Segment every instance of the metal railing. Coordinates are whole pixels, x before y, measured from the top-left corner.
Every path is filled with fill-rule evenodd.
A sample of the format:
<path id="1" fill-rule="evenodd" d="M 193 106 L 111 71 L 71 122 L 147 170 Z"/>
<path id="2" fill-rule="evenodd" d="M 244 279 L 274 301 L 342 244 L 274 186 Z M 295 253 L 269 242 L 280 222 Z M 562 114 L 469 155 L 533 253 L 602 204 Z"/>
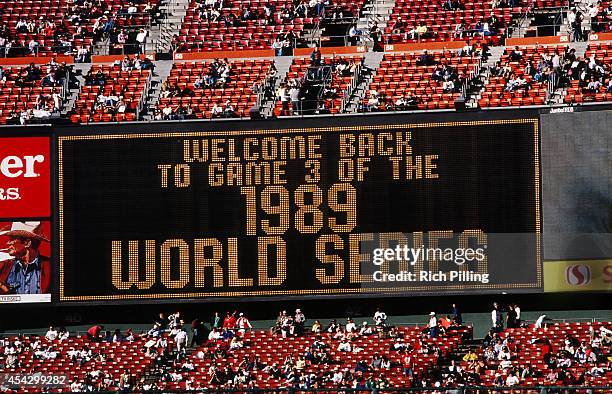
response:
<path id="1" fill-rule="evenodd" d="M 92 53 L 100 55 L 119 55 L 123 56 L 128 55 L 135 55 L 156 52 L 157 47 L 155 42 L 145 41 L 144 44 L 130 42 L 130 43 L 121 44 L 115 43 L 98 43 L 90 45 Z"/>
<path id="2" fill-rule="evenodd" d="M 410 40 L 410 43 L 418 43 L 431 42 L 436 36 L 442 33 L 451 35 L 450 41 L 467 41 L 473 39 L 485 38 L 490 36 L 480 30 L 472 29 L 467 29 L 460 31 L 453 29 L 447 30 L 440 30 L 428 32 L 423 34 L 413 33 L 403 30 L 393 33 L 385 33 L 381 35 L 381 43 L 384 45 L 408 43 L 406 41 Z M 334 41 L 344 40 L 345 46 L 366 46 L 373 41 L 368 32 L 362 31 L 356 36 L 356 45 L 352 45 L 351 37 L 347 34 L 343 35 L 332 35 L 323 37 Z M 448 42 L 449 40 L 444 41 L 435 41 L 441 43 Z M 499 33 L 496 33 L 492 36 L 499 36 Z M 325 42 L 321 40 L 321 45 Z"/>
<path id="3" fill-rule="evenodd" d="M 136 119 L 139 120 L 141 112 L 146 102 L 146 99 L 148 95 L 148 93 L 151 87 L 151 84 L 153 72 L 151 71 L 150 70 L 148 77 L 145 82 L 145 86 L 139 102 L 136 109 Z"/>
<path id="4" fill-rule="evenodd" d="M 520 17 L 516 27 L 512 28 L 508 28 L 506 31 L 506 38 L 510 38 L 514 32 L 518 27 L 519 35 L 520 37 L 521 35 L 520 30 L 522 26 L 527 20 L 528 19 L 530 14 L 534 8 L 536 3 L 535 0 L 531 0 L 527 6 L 524 12 Z"/>
<path id="5" fill-rule="evenodd" d="M 11 46 L 10 48 L 0 47 L 0 58 L 15 58 L 32 57 L 47 56 L 49 57 L 65 55 L 76 55 L 77 48 L 71 44 L 72 45 L 60 45 L 49 47 L 38 46 L 30 48 L 29 46 Z M 92 45 L 86 45 L 86 47 L 90 47 Z"/>
<path id="6" fill-rule="evenodd" d="M 593 323 L 599 321 L 608 321 L 608 319 L 592 318 L 566 318 L 562 319 L 554 319 L 546 320 L 546 323 L 551 323 L 555 324 L 562 323 Z M 537 320 L 527 319 L 526 320 L 522 320 L 523 323 L 530 324 L 535 324 Z"/>
<path id="7" fill-rule="evenodd" d="M 177 23 L 170 21 L 170 16 L 175 15 L 177 10 L 184 11 L 188 8 L 178 0 L 168 0 L 165 6 L 165 10 L 162 14 L 163 19 L 158 23 L 159 38 L 155 41 L 154 50 L 157 52 L 165 50 L 165 45 L 170 43 L 173 36 L 177 33 L 184 18 L 181 18 L 181 22 Z M 172 51 L 172 47 L 167 49 Z"/>
<path id="8" fill-rule="evenodd" d="M 467 100 L 467 93 L 469 85 L 479 76 L 484 62 L 482 56 L 478 58 L 478 62 L 474 66 L 469 72 L 467 77 L 463 78 L 461 82 L 461 93 L 463 98 Z"/>
<path id="9" fill-rule="evenodd" d="M 343 90 L 343 96 L 340 109 L 340 112 L 344 113 L 354 91 L 357 86 L 360 82 L 361 72 L 363 67 L 362 64 L 357 64 L 351 80 L 348 87 Z"/>

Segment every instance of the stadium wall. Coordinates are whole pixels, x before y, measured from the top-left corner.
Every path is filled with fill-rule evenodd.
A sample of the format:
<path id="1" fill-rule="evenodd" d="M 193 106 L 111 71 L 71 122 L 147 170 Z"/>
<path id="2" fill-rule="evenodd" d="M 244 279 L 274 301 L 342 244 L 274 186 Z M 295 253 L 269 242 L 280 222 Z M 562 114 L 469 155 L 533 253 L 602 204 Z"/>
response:
<path id="1" fill-rule="evenodd" d="M 543 178 L 542 183 L 544 226 L 544 260 L 602 259 L 612 257 L 612 135 L 610 126 L 612 122 L 612 111 L 593 111 L 591 112 L 547 114 L 541 116 L 542 133 L 541 137 Z"/>

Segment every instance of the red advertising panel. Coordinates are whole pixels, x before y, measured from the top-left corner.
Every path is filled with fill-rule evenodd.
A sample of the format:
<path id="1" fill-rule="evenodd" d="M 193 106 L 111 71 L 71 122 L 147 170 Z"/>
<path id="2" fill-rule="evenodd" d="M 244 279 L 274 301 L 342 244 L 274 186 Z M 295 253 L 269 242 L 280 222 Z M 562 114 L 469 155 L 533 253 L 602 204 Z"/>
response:
<path id="1" fill-rule="evenodd" d="M 17 137 L 13 138 L 0 138 L 0 218 L 38 218 L 50 216 L 50 171 L 51 167 L 50 148 L 50 139 L 46 137 Z"/>
<path id="2" fill-rule="evenodd" d="M 48 137 L 12 137 L 0 139 L 0 303 L 51 302 L 52 273 L 51 252 L 50 170 L 51 168 L 50 141 Z"/>

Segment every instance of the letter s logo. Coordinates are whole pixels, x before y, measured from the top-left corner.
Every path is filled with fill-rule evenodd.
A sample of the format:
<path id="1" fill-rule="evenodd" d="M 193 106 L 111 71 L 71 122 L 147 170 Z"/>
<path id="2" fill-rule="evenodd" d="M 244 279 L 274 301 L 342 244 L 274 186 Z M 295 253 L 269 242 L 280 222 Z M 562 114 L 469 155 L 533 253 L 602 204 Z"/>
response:
<path id="1" fill-rule="evenodd" d="M 582 286 L 590 283 L 591 279 L 591 272 L 589 267 L 585 265 L 575 265 L 567 267 L 566 272 L 566 279 L 567 283 L 573 286 Z"/>

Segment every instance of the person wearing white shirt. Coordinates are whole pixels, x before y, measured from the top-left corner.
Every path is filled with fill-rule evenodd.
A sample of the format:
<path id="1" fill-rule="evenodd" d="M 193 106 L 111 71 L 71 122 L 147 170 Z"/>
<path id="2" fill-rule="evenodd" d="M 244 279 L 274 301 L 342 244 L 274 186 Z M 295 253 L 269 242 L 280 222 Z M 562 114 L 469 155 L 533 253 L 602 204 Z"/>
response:
<path id="1" fill-rule="evenodd" d="M 336 368 L 332 378 L 332 382 L 339 384 L 342 382 L 343 378 L 343 373 L 338 369 L 340 368 Z"/>
<path id="2" fill-rule="evenodd" d="M 148 33 L 145 29 L 141 29 L 137 35 L 136 38 L 136 40 L 139 44 L 140 49 L 140 53 L 144 53 L 145 51 L 146 40 L 147 38 Z"/>
<path id="3" fill-rule="evenodd" d="M 384 325 L 387 319 L 387 314 L 379 309 L 377 309 L 376 313 L 375 313 L 373 318 L 375 323 L 377 326 L 382 325 Z"/>
<path id="4" fill-rule="evenodd" d="M 352 348 L 350 343 L 345 339 L 342 339 L 337 348 L 337 351 L 342 352 L 351 352 Z"/>
<path id="5" fill-rule="evenodd" d="M 514 374 L 509 374 L 506 380 L 506 386 L 514 386 L 519 384 L 519 380 L 518 376 Z"/>
<path id="6" fill-rule="evenodd" d="M 595 19 L 599 13 L 599 9 L 597 4 L 593 4 L 588 10 L 588 14 L 591 19 Z"/>
<path id="7" fill-rule="evenodd" d="M 179 329 L 174 338 L 177 352 L 182 352 L 185 348 L 187 342 L 188 336 L 187 332 L 183 329 Z"/>
<path id="8" fill-rule="evenodd" d="M 58 336 L 58 332 L 52 327 L 50 327 L 45 336 L 46 339 L 50 341 L 56 340 Z"/>
<path id="9" fill-rule="evenodd" d="M 453 91 L 455 87 L 454 82 L 450 79 L 448 79 L 444 81 L 443 85 L 443 89 L 445 93 L 448 93 L 453 92 Z"/>
<path id="10" fill-rule="evenodd" d="M 70 391 L 73 392 L 81 392 L 83 387 L 82 383 L 79 383 L 81 382 L 74 380 L 70 385 Z"/>
<path id="11" fill-rule="evenodd" d="M 73 348 L 71 348 L 67 353 L 67 354 L 70 359 L 76 359 L 77 355 L 78 357 L 79 352 Z"/>
<path id="12" fill-rule="evenodd" d="M 16 350 L 14 346 L 12 345 L 8 345 L 10 346 L 5 347 L 4 352 L 5 355 L 12 355 L 16 353 Z"/>
<path id="13" fill-rule="evenodd" d="M 360 337 L 361 336 L 367 336 L 372 334 L 373 333 L 372 328 L 368 326 L 367 322 L 363 322 L 359 332 Z"/>
<path id="14" fill-rule="evenodd" d="M 223 336 L 219 329 L 213 329 L 209 334 L 208 339 L 211 340 L 219 340 L 223 338 Z"/>
<path id="15" fill-rule="evenodd" d="M 497 302 L 495 302 L 494 301 L 492 313 L 491 311 L 492 327 L 493 327 L 497 329 L 501 329 L 503 320 L 502 315 Z M 510 84 L 512 81 L 508 83 Z M 514 87 L 515 83 L 513 83 Z"/>
<path id="16" fill-rule="evenodd" d="M 168 347 L 168 343 L 166 338 L 164 337 L 160 337 L 155 344 L 155 347 L 159 348 L 163 348 L 164 349 Z"/>
<path id="17" fill-rule="evenodd" d="M 223 107 L 219 104 L 221 103 L 215 103 L 212 108 L 211 113 L 212 117 L 215 118 L 221 117 L 221 116 L 223 112 Z"/>
<path id="18" fill-rule="evenodd" d="M 567 18 L 568 25 L 570 26 L 575 22 L 576 18 L 576 14 L 575 14 L 574 10 L 570 10 L 567 14 L 566 18 Z"/>
<path id="19" fill-rule="evenodd" d="M 61 341 L 67 340 L 68 339 L 70 335 L 68 331 L 64 329 L 58 334 L 58 339 Z"/>
<path id="20" fill-rule="evenodd" d="M 507 347 L 505 346 L 504 345 L 498 355 L 498 360 L 510 360 L 511 358 L 511 353 Z"/>
<path id="21" fill-rule="evenodd" d="M 243 333 L 247 330 L 253 329 L 252 328 L 252 326 L 248 318 L 242 313 L 240 313 L 238 318 L 236 322 L 236 327 L 238 328 L 239 332 Z"/>
<path id="22" fill-rule="evenodd" d="M 435 312 L 431 312 L 430 315 L 428 325 L 430 337 L 433 338 L 437 337 L 438 331 L 437 318 Z"/>
<path id="23" fill-rule="evenodd" d="M 374 110 L 379 108 L 380 102 L 378 96 L 370 96 L 369 100 L 368 101 L 368 106 L 369 110 Z"/>
<path id="24" fill-rule="evenodd" d="M 535 323 L 535 328 L 542 328 L 543 323 L 544 321 L 547 317 L 548 316 L 544 314 L 540 316 L 539 316 Z"/>
<path id="25" fill-rule="evenodd" d="M 356 331 L 357 331 L 357 327 L 353 320 L 349 318 L 348 320 L 347 318 L 347 323 L 345 327 L 346 332 L 348 333 L 352 333 Z"/>

